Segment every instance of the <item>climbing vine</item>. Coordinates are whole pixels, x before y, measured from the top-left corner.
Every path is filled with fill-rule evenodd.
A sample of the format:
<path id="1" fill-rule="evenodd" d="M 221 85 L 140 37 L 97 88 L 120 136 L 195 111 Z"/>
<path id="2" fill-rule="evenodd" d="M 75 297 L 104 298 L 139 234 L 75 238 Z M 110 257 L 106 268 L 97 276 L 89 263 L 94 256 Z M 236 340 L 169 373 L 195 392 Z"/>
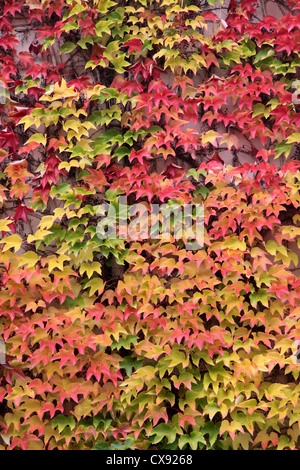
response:
<path id="1" fill-rule="evenodd" d="M 0 42 L 0 211 L 0 340 L 6 356 L 0 367 L 0 449 L 299 449 L 299 365 L 296 352 L 300 340 L 299 217 L 300 194 L 299 149 L 299 2 L 184 0 L 54 0 L 0 0 Z M 202 247 L 187 250 L 185 237 L 133 239 L 129 237 L 101 238 L 97 229 L 101 204 L 118 208 L 119 197 L 126 197 L 130 205 L 139 201 L 148 212 L 153 204 L 204 206 L 204 238 Z"/>

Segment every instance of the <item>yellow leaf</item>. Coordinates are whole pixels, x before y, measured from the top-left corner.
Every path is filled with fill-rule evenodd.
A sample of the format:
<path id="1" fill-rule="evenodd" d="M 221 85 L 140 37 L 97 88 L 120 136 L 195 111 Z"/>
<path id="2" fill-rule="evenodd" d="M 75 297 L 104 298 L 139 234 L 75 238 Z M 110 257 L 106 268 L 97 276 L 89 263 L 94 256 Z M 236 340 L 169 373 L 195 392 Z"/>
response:
<path id="1" fill-rule="evenodd" d="M 91 264 L 89 263 L 84 263 L 80 266 L 80 270 L 79 271 L 81 276 L 84 272 L 86 272 L 89 278 L 91 277 L 94 272 L 101 274 L 102 270 L 101 269 L 101 264 L 98 262 L 92 262 Z"/>
<path id="2" fill-rule="evenodd" d="M 107 87 L 103 86 L 104 85 L 96 85 L 93 89 L 85 91 L 87 98 L 89 98 L 94 95 L 100 95 L 100 92 Z"/>
<path id="3" fill-rule="evenodd" d="M 286 139 L 287 144 L 298 143 L 300 140 L 300 132 L 298 132 L 291 134 L 287 139 L 287 141 Z"/>
<path id="4" fill-rule="evenodd" d="M 70 163 L 66 161 L 62 162 L 61 162 L 58 167 L 59 171 L 61 169 L 68 169 L 69 171 L 70 167 Z"/>
<path id="5" fill-rule="evenodd" d="M 55 219 L 55 216 L 51 216 L 51 215 L 49 216 L 44 216 L 40 222 L 39 224 L 39 228 L 44 229 L 48 229 L 52 226 Z"/>
<path id="6" fill-rule="evenodd" d="M 28 251 L 20 256 L 20 261 L 18 264 L 18 266 L 22 266 L 26 264 L 30 267 L 35 266 L 35 265 L 39 259 L 39 257 L 36 253 L 32 251 Z"/>
<path id="7" fill-rule="evenodd" d="M 280 398 L 287 398 L 289 386 L 286 384 L 276 383 L 272 383 L 265 391 L 265 395 L 267 399 L 269 401 Z"/>
<path id="8" fill-rule="evenodd" d="M 80 139 L 83 135 L 88 136 L 88 131 L 82 126 L 80 126 L 78 130 L 79 131 L 70 130 L 67 135 L 68 142 L 69 140 L 70 142 L 72 138 L 75 137 L 76 139 Z"/>
<path id="9" fill-rule="evenodd" d="M 246 249 L 246 244 L 244 240 L 240 240 L 238 236 L 233 236 L 226 239 L 223 246 L 226 248 L 229 248 L 235 250 L 245 251 Z"/>
<path id="10" fill-rule="evenodd" d="M 238 146 L 238 142 L 239 140 L 237 136 L 232 134 L 226 133 L 227 134 L 223 134 L 220 141 L 220 144 L 225 143 L 226 143 L 228 149 L 232 148 L 234 146 L 237 150 Z"/>
<path id="11" fill-rule="evenodd" d="M 80 129 L 81 124 L 79 120 L 68 120 L 63 124 L 63 128 L 66 132 L 67 131 L 70 129 L 74 130 L 74 131 L 78 132 L 79 127 Z"/>
<path id="12" fill-rule="evenodd" d="M 10 220 L 0 220 L 0 231 L 4 231 L 6 232 L 10 231 L 10 228 L 7 226 L 13 222 Z"/>
<path id="13" fill-rule="evenodd" d="M 37 118 L 29 115 L 30 116 L 23 116 L 18 123 L 18 125 L 23 124 L 24 124 L 24 130 L 26 130 L 31 126 L 34 124 L 37 128 L 39 126 L 40 122 L 40 120 L 39 119 L 37 123 Z"/>
<path id="14" fill-rule="evenodd" d="M 46 236 L 52 233 L 51 231 L 47 230 L 40 229 L 36 231 L 34 235 L 30 234 L 28 235 L 27 239 L 28 243 L 30 243 L 37 240 L 41 240 Z"/>
<path id="15" fill-rule="evenodd" d="M 116 2 L 114 2 L 110 0 L 97 0 L 96 5 L 97 3 L 97 8 L 100 13 L 105 13 L 109 10 L 108 9 L 116 5 Z"/>
<path id="16" fill-rule="evenodd" d="M 210 143 L 214 145 L 216 141 L 217 137 L 218 138 L 222 136 L 218 133 L 212 130 L 210 130 L 206 132 L 202 135 L 202 144 Z"/>
<path id="17" fill-rule="evenodd" d="M 63 265 L 64 261 L 69 261 L 70 259 L 70 257 L 66 255 L 58 255 L 60 256 L 55 255 L 51 255 L 46 258 L 45 264 L 48 264 L 48 271 L 51 272 L 52 272 L 53 269 L 57 268 L 62 271 L 64 269 Z"/>
<path id="18" fill-rule="evenodd" d="M 145 366 L 139 369 L 134 373 L 134 377 L 142 377 L 146 380 L 149 380 L 153 378 L 155 374 L 156 371 L 154 367 L 149 365 L 147 366 Z"/>
<path id="19" fill-rule="evenodd" d="M 57 218 L 61 219 L 65 214 L 65 212 L 66 212 L 64 208 L 56 208 L 54 211 L 55 220 Z"/>
<path id="20" fill-rule="evenodd" d="M 63 78 L 59 86 L 59 82 L 57 82 L 53 85 L 51 86 L 49 91 L 44 94 L 40 99 L 42 101 L 55 101 L 60 99 L 61 98 L 67 99 L 68 98 L 79 96 L 79 92 L 74 91 L 74 86 L 70 87 L 68 87 L 66 82 Z M 52 97 L 50 97 L 51 93 L 54 93 Z"/>
<path id="21" fill-rule="evenodd" d="M 4 247 L 2 247 L 2 252 L 6 251 L 12 248 L 14 248 L 16 252 L 17 251 L 20 249 L 22 243 L 22 239 L 19 235 L 15 234 L 11 235 L 2 239 L 1 243 L 4 243 Z"/>
<path id="22" fill-rule="evenodd" d="M 35 133 L 28 139 L 27 144 L 30 142 L 35 142 L 44 145 L 46 145 L 47 139 L 46 141 L 46 136 L 40 133 Z"/>
<path id="23" fill-rule="evenodd" d="M 276 241 L 274 240 L 268 240 L 265 244 L 266 250 L 273 256 L 275 256 L 277 252 L 278 252 L 284 255 L 284 256 L 288 256 L 287 249 L 282 245 L 278 245 Z"/>
<path id="24" fill-rule="evenodd" d="M 97 291 L 99 295 L 103 292 L 104 288 L 104 283 L 102 279 L 98 277 L 90 280 L 85 286 L 86 288 L 90 287 L 89 296 L 93 295 L 96 291 Z"/>
<path id="25" fill-rule="evenodd" d="M 96 129 L 96 126 L 92 123 L 88 121 L 87 121 L 83 123 L 82 122 L 82 126 L 88 130 L 92 129 Z"/>

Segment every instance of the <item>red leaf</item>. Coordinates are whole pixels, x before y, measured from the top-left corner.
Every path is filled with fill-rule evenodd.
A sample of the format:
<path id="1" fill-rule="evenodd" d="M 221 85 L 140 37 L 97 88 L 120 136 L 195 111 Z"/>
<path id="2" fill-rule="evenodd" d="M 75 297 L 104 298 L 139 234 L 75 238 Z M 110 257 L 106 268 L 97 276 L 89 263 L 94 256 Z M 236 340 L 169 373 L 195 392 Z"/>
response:
<path id="1" fill-rule="evenodd" d="M 195 86 L 194 85 L 193 80 L 185 76 L 175 76 L 174 81 L 172 85 L 172 89 L 173 89 L 177 86 L 180 86 L 183 91 L 187 85 Z"/>
<path id="2" fill-rule="evenodd" d="M 141 84 L 131 80 L 126 80 L 124 83 L 123 81 L 120 87 L 120 91 L 122 92 L 126 91 L 128 95 L 130 97 L 134 90 L 140 93 L 144 90 L 144 86 Z"/>
<path id="3" fill-rule="evenodd" d="M 86 88 L 93 83 L 91 81 L 90 77 L 82 76 L 80 77 L 72 80 L 68 83 L 68 87 L 74 86 L 75 91 L 80 91 Z"/>
<path id="4" fill-rule="evenodd" d="M 289 122 L 290 119 L 289 114 L 289 108 L 285 105 L 280 105 L 278 106 L 270 112 L 271 115 L 275 115 L 276 117 L 276 119 L 275 124 L 277 125 L 284 120 L 288 122 Z"/>
<path id="5" fill-rule="evenodd" d="M 211 11 L 206 11 L 202 13 L 202 15 L 204 18 L 204 19 L 209 21 L 216 22 L 220 20 L 218 16 L 213 12 Z"/>
<path id="6" fill-rule="evenodd" d="M 88 16 L 85 18 L 80 17 L 79 22 L 79 24 L 82 30 L 84 39 L 88 34 L 94 35 L 95 33 L 95 25 L 91 17 Z"/>
<path id="7" fill-rule="evenodd" d="M 170 163 L 162 174 L 163 175 L 171 179 L 175 182 L 176 180 L 178 181 L 182 180 L 183 176 L 184 176 L 185 172 L 183 168 L 173 163 Z"/>
<path id="8" fill-rule="evenodd" d="M 5 15 L 10 14 L 14 16 L 16 12 L 21 12 L 21 4 L 19 4 L 15 2 L 6 2 L 6 3 L 3 10 L 3 14 Z"/>
<path id="9" fill-rule="evenodd" d="M 20 219 L 21 219 L 25 222 L 27 222 L 27 215 L 28 213 L 32 213 L 34 212 L 33 209 L 29 208 L 29 207 L 22 203 L 20 204 L 19 204 L 16 210 L 14 215 L 14 219 L 16 222 Z"/>
<path id="10" fill-rule="evenodd" d="M 17 150 L 19 142 L 15 133 L 10 129 L 6 129 L 0 132 L 0 147 L 3 148 L 3 147 L 8 148 L 8 152 L 15 154 Z"/>
<path id="11" fill-rule="evenodd" d="M 92 59 L 99 58 L 97 59 L 101 59 L 103 58 L 103 54 L 106 49 L 106 47 L 99 44 L 95 44 L 93 47 L 92 52 L 90 58 Z"/>
<path id="12" fill-rule="evenodd" d="M 44 93 L 45 90 L 43 88 L 37 87 L 30 87 L 32 88 L 28 88 L 28 96 L 34 96 L 35 100 L 38 101 L 39 97 L 40 94 Z"/>
<path id="13" fill-rule="evenodd" d="M 157 66 L 156 62 L 149 58 L 148 58 L 144 61 L 139 61 L 135 64 L 127 69 L 129 71 L 134 71 L 134 79 L 135 77 L 135 80 L 139 73 L 142 73 L 142 75 L 145 80 L 149 80 L 152 76 L 157 81 L 160 77 L 161 73 L 167 73 L 166 71 L 162 69 Z"/>
<path id="14" fill-rule="evenodd" d="M 256 158 L 262 157 L 261 158 L 266 162 L 267 162 L 270 156 L 275 155 L 275 152 L 271 150 L 262 149 L 255 154 Z"/>
<path id="15" fill-rule="evenodd" d="M 98 169 L 98 170 L 89 169 L 89 175 L 83 177 L 82 179 L 88 182 L 88 184 L 92 185 L 92 187 L 97 186 L 101 190 L 103 186 L 107 184 L 107 181 L 102 170 Z"/>
<path id="16" fill-rule="evenodd" d="M 19 54 L 19 58 L 22 62 L 25 67 L 34 65 L 34 61 L 32 56 L 29 52 L 25 51 L 21 51 Z"/>
<path id="17" fill-rule="evenodd" d="M 67 143 L 66 142 L 64 137 L 60 135 L 58 139 L 54 138 L 51 138 L 47 147 L 47 150 L 49 150 L 53 148 L 54 150 L 58 150 L 57 149 L 60 143 L 63 144 Z"/>
<path id="18" fill-rule="evenodd" d="M 39 9 L 35 8 L 37 9 L 31 9 L 30 12 L 30 21 L 32 21 L 34 19 L 38 20 L 41 24 L 42 22 L 42 18 L 45 13 L 43 9 Z"/>
<path id="19" fill-rule="evenodd" d="M 51 188 L 50 184 L 49 183 L 45 183 L 47 184 L 43 187 L 43 186 L 41 183 L 40 185 L 35 187 L 33 191 L 33 197 L 34 201 L 37 197 L 41 197 L 41 198 L 45 205 L 46 204 L 48 200 Z"/>
<path id="20" fill-rule="evenodd" d="M 237 7 L 236 0 L 230 0 L 229 6 L 228 7 L 228 11 L 231 12 L 235 11 L 236 7 Z"/>
<path id="21" fill-rule="evenodd" d="M 222 164 L 224 164 L 224 162 L 222 158 L 221 158 L 219 153 L 218 152 L 214 152 L 210 159 L 208 159 L 208 162 L 218 162 Z"/>
<path id="22" fill-rule="evenodd" d="M 64 0 L 54 0 L 50 3 L 52 4 L 47 8 L 49 8 L 48 17 L 49 15 L 49 19 L 53 13 L 57 13 L 55 14 L 60 17 L 61 15 L 62 10 L 64 6 Z"/>
<path id="23" fill-rule="evenodd" d="M 270 29 L 274 28 L 275 25 L 276 27 L 277 21 L 275 17 L 267 15 L 269 16 L 265 16 L 261 22 L 260 21 L 259 26 L 262 30 L 264 28 L 269 31 Z"/>
<path id="24" fill-rule="evenodd" d="M 25 75 L 26 76 L 32 76 L 34 80 L 40 75 L 41 75 L 46 78 L 47 72 L 46 66 L 48 66 L 51 64 L 45 63 L 42 65 L 36 64 L 30 67 L 27 71 Z"/>
<path id="25" fill-rule="evenodd" d="M 5 29 L 9 31 L 11 31 L 12 27 L 12 25 L 10 21 L 7 17 L 3 16 L 0 16 L 0 29 Z"/>
<path id="26" fill-rule="evenodd" d="M 19 149 L 19 151 L 21 154 L 24 153 L 28 153 L 40 146 L 40 144 L 36 142 L 31 141 L 24 146 Z"/>
<path id="27" fill-rule="evenodd" d="M 144 163 L 144 158 L 150 159 L 153 158 L 151 154 L 145 149 L 141 149 L 137 151 L 133 149 L 129 157 L 129 161 L 131 162 L 136 158 L 142 166 Z"/>
<path id="28" fill-rule="evenodd" d="M 133 71 L 134 77 L 135 80 L 140 72 L 145 80 L 148 76 L 148 73 L 144 65 L 141 61 L 139 61 L 127 69 L 129 71 Z"/>
<path id="29" fill-rule="evenodd" d="M 15 35 L 6 33 L 0 40 L 0 44 L 5 50 L 10 49 L 8 48 L 14 49 L 15 46 L 19 44 L 19 42 Z"/>
<path id="30" fill-rule="evenodd" d="M 42 44 L 41 44 L 36 40 L 32 42 L 29 47 L 29 52 L 33 52 L 36 55 L 40 53 L 38 52 L 40 52 L 42 48 Z"/>
<path id="31" fill-rule="evenodd" d="M 132 51 L 136 50 L 139 52 L 141 51 L 142 47 L 142 41 L 139 39 L 131 39 L 127 41 L 120 47 L 128 47 L 128 53 L 130 53 Z"/>

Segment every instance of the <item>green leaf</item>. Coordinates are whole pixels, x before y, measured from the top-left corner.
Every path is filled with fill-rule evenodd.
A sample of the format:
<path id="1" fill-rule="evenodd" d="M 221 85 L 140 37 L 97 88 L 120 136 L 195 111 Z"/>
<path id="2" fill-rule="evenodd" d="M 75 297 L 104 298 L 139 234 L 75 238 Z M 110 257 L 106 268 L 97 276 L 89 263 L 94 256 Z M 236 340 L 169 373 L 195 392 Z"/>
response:
<path id="1" fill-rule="evenodd" d="M 136 370 L 143 366 L 143 360 L 139 360 L 136 358 L 132 356 L 126 356 L 120 363 L 120 368 L 124 368 L 126 372 L 127 376 L 130 376 L 133 370 Z"/>
<path id="2" fill-rule="evenodd" d="M 102 443 L 98 443 L 90 450 L 109 450 L 110 448 L 109 443 L 107 442 L 100 442 Z"/>
<path id="3" fill-rule="evenodd" d="M 42 48 L 41 50 L 42 52 L 48 49 L 48 47 L 54 44 L 56 39 L 56 38 L 51 36 L 51 37 L 44 38 Z"/>
<path id="4" fill-rule="evenodd" d="M 106 431 L 110 428 L 112 420 L 110 419 L 104 419 L 102 414 L 99 414 L 93 417 L 93 426 L 98 430 L 102 430 Z M 102 444 L 101 442 L 100 444 Z"/>
<path id="5" fill-rule="evenodd" d="M 219 3 L 223 4 L 223 0 L 207 0 L 209 5 L 215 6 L 214 5 L 216 4 L 214 3 Z"/>
<path id="6" fill-rule="evenodd" d="M 112 55 L 119 51 L 120 43 L 120 41 L 118 40 L 114 41 L 113 41 L 108 44 L 103 54 L 104 56 L 110 60 L 112 59 Z"/>
<path id="7" fill-rule="evenodd" d="M 205 445 L 206 445 L 206 441 L 202 434 L 199 432 L 193 431 L 189 434 L 187 434 L 180 436 L 178 443 L 179 444 L 179 448 L 182 449 L 186 444 L 190 444 L 189 445 L 192 450 L 197 450 L 198 448 L 199 443 Z M 204 446 L 200 446 L 200 450 L 202 447 Z"/>
<path id="8" fill-rule="evenodd" d="M 113 155 L 117 157 L 119 161 L 125 156 L 126 156 L 130 155 L 131 149 L 124 145 L 122 145 L 122 146 L 115 150 Z"/>
<path id="9" fill-rule="evenodd" d="M 133 440 L 129 438 L 128 438 L 123 442 L 116 441 L 111 444 L 111 450 L 124 450 L 128 449 L 132 446 L 133 442 Z"/>
<path id="10" fill-rule="evenodd" d="M 161 423 L 153 428 L 149 433 L 148 435 L 151 436 L 155 436 L 155 437 L 152 441 L 153 444 L 155 444 L 161 441 L 166 437 L 169 439 L 169 438 L 172 434 L 172 430 L 169 424 Z"/>
<path id="11" fill-rule="evenodd" d="M 147 39 L 143 42 L 142 49 L 142 51 L 151 50 L 152 50 L 153 46 L 152 42 Z"/>
<path id="12" fill-rule="evenodd" d="M 282 435 L 279 437 L 277 449 L 280 450 L 282 450 L 286 448 L 289 448 L 290 444 L 290 438 L 288 436 Z"/>
<path id="13" fill-rule="evenodd" d="M 68 425 L 72 431 L 75 427 L 75 421 L 73 417 L 71 416 L 65 416 L 61 414 L 56 416 L 50 421 L 50 423 L 53 428 L 58 428 L 59 433 L 62 433 L 63 429 L 64 430 Z"/>
<path id="14" fill-rule="evenodd" d="M 272 57 L 275 53 L 274 48 L 273 50 L 270 46 L 259 51 L 255 58 L 254 57 L 253 63 L 257 63 L 259 61 L 267 58 L 268 57 Z"/>
<path id="15" fill-rule="evenodd" d="M 253 111 L 254 111 L 252 115 L 254 117 L 261 115 L 262 115 L 266 118 L 268 118 L 270 115 L 270 108 L 266 108 L 263 103 L 258 103 L 253 106 Z"/>
<path id="16" fill-rule="evenodd" d="M 118 342 L 114 342 L 112 345 L 112 347 L 118 349 L 116 350 L 120 350 L 123 346 L 123 348 L 128 350 L 131 348 L 131 344 L 135 344 L 139 341 L 138 340 L 137 336 L 133 335 L 129 335 L 123 338 L 119 338 Z"/>
<path id="17" fill-rule="evenodd" d="M 201 175 L 205 177 L 207 176 L 207 174 L 206 170 L 202 169 L 203 170 L 198 170 L 194 168 L 190 168 L 187 173 L 187 177 L 190 176 L 191 176 L 197 181 L 199 180 L 199 176 Z"/>
<path id="18" fill-rule="evenodd" d="M 73 190 L 70 188 L 70 184 L 66 183 L 62 183 L 62 184 L 56 186 L 52 186 L 50 192 L 51 195 L 54 196 L 61 195 Z"/>
<path id="19" fill-rule="evenodd" d="M 209 442 L 211 446 L 213 446 L 218 438 L 220 426 L 220 423 L 214 423 L 213 421 L 209 421 L 202 427 L 201 432 L 202 435 L 208 434 L 209 436 Z"/>
<path id="20" fill-rule="evenodd" d="M 88 33 L 87 37 L 80 39 L 82 40 L 77 41 L 77 45 L 81 47 L 83 49 L 87 49 L 87 44 L 94 44 L 94 41 L 92 37 Z"/>
<path id="21" fill-rule="evenodd" d="M 126 67 L 130 65 L 130 62 L 124 59 L 125 55 L 119 55 L 119 56 L 111 60 L 112 63 L 116 71 L 116 72 L 121 74 L 125 72 L 124 66 L 125 67 Z"/>
<path id="22" fill-rule="evenodd" d="M 232 61 L 234 63 L 240 62 L 241 52 L 237 51 L 239 50 L 234 50 L 232 51 L 228 51 L 224 57 L 223 58 L 224 65 L 225 64 L 230 66 Z"/>
<path id="23" fill-rule="evenodd" d="M 257 293 L 254 293 L 250 294 L 250 299 L 251 305 L 255 307 L 256 308 L 259 301 L 266 307 L 268 307 L 269 306 L 268 295 L 267 289 L 259 289 Z"/>
<path id="24" fill-rule="evenodd" d="M 97 8 L 100 13 L 105 13 L 109 10 L 108 9 L 116 5 L 116 2 L 114 2 L 110 0 L 97 0 Z"/>
<path id="25" fill-rule="evenodd" d="M 87 283 L 85 284 L 85 288 L 90 288 L 89 295 L 90 296 L 94 294 L 97 290 L 99 296 L 103 292 L 104 288 L 104 283 L 102 279 L 98 277 L 96 277 L 92 279 Z"/>
<path id="26" fill-rule="evenodd" d="M 101 111 L 96 110 L 89 116 L 88 121 L 94 124 L 100 124 L 102 119 L 102 115 Z"/>
<path id="27" fill-rule="evenodd" d="M 68 31 L 72 30 L 76 29 L 75 30 L 79 28 L 79 27 L 78 23 L 70 21 L 71 22 L 69 22 L 59 29 L 61 29 L 63 31 Z"/>
<path id="28" fill-rule="evenodd" d="M 289 144 L 285 141 L 281 142 L 275 147 L 275 159 L 284 154 L 286 158 L 290 155 L 293 144 Z"/>
<path id="29" fill-rule="evenodd" d="M 61 45 L 60 52 L 61 53 L 69 53 L 73 51 L 77 46 L 75 43 L 68 41 L 64 43 L 62 47 Z"/>
<path id="30" fill-rule="evenodd" d="M 210 420 L 212 420 L 215 415 L 220 411 L 220 407 L 215 403 L 211 403 L 213 404 L 207 404 L 204 410 L 204 413 L 208 414 Z"/>
<path id="31" fill-rule="evenodd" d="M 66 13 L 63 18 L 63 20 L 65 20 L 72 16 L 76 16 L 80 13 L 87 9 L 87 6 L 78 3 L 78 4 L 74 6 L 74 7 L 70 12 L 66 12 Z"/>

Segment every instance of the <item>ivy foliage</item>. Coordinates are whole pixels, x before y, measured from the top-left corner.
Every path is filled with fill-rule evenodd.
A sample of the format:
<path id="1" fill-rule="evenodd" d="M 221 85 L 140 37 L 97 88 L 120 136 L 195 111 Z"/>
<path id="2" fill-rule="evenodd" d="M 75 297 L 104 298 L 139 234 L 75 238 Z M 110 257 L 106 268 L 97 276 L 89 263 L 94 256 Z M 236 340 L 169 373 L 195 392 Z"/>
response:
<path id="1" fill-rule="evenodd" d="M 299 365 L 296 355 L 300 334 L 299 226 L 300 178 L 298 155 L 299 127 L 299 2 L 288 0 L 280 18 L 261 16 L 257 0 L 223 2 L 190 0 L 88 0 L 1 0 L 0 31 L 1 93 L 0 166 L 1 239 L 0 270 L 0 333 L 7 357 L 0 367 L 0 449 L 300 449 Z M 99 206 L 105 202 L 115 208 L 121 195 L 150 209 L 151 204 L 204 205 L 204 244 L 200 249 L 188 250 L 184 239 L 102 239 L 97 234 Z M 24 51 L 18 26 L 22 20 L 37 36 Z"/>

